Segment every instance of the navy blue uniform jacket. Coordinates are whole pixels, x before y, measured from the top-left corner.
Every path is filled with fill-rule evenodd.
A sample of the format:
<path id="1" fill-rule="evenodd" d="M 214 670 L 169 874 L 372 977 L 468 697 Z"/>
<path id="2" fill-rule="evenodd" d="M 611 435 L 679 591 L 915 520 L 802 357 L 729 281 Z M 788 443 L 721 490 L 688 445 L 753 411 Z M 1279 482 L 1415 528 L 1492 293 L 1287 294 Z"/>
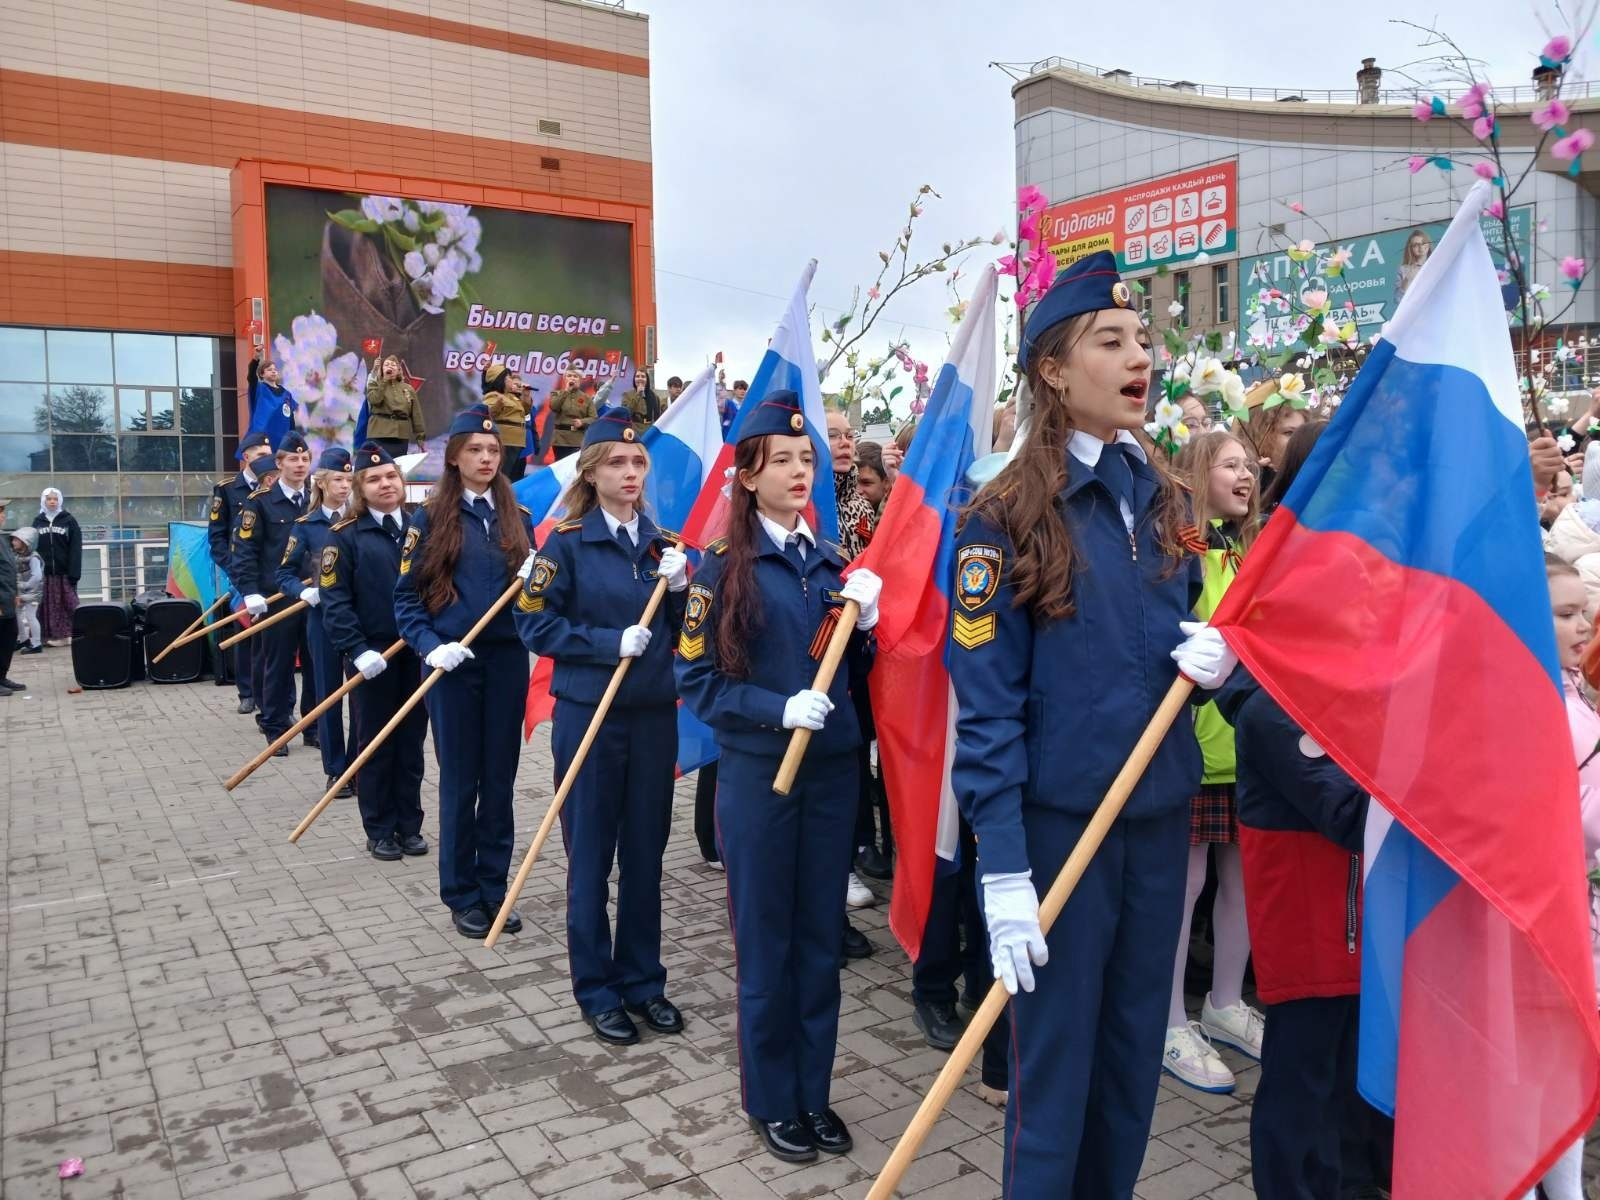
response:
<path id="1" fill-rule="evenodd" d="M 231 555 L 230 540 L 238 511 L 255 487 L 245 476 L 242 470 L 232 478 L 220 481 L 213 488 L 207 530 L 210 556 L 215 566 L 231 576 Z"/>
<path id="2" fill-rule="evenodd" d="M 1068 480 L 1057 505 L 1074 547 L 1071 618 L 1043 623 L 1015 602 L 1010 572 L 1016 555 L 1008 536 L 974 514 L 958 533 L 951 636 L 947 657 L 958 706 L 952 784 L 959 806 L 974 829 L 983 873 L 1012 873 L 1030 870 L 1021 816 L 1025 804 L 1085 816 L 1095 810 L 1178 673 L 1169 652 L 1184 639 L 1178 623 L 1189 618 L 1202 586 L 1201 559 L 1191 556 L 1176 564 L 1160 547 L 1152 505 L 1160 487 L 1154 467 L 1128 456 L 1134 479 L 1134 533 L 1130 536 L 1113 495 L 1088 467 L 1068 454 Z M 1148 818 L 1188 804 L 1201 781 L 1202 761 L 1188 709 L 1182 711 L 1123 810 L 1125 819 Z"/>
<path id="3" fill-rule="evenodd" d="M 320 504 L 315 510 L 301 517 L 295 522 L 275 575 L 275 590 L 282 592 L 292 600 L 298 600 L 302 591 L 309 586 L 317 586 L 317 571 L 323 551 L 330 541 L 334 522 L 327 519 Z M 302 581 L 311 579 L 310 585 Z"/>
<path id="4" fill-rule="evenodd" d="M 672 536 L 662 532 L 644 514 L 639 514 L 636 547 L 624 547 L 610 532 L 600 508 L 554 527 L 541 548 L 532 573 L 516 603 L 516 626 L 527 649 L 553 661 L 551 695 L 593 706 L 599 703 L 618 663 L 622 631 L 638 622 L 656 584 L 658 563 Z M 616 707 L 673 704 L 677 698 L 672 659 L 672 639 L 683 620 L 688 592 L 668 592 L 650 622 L 651 642 L 625 676 L 614 701 Z"/>
<path id="5" fill-rule="evenodd" d="M 257 489 L 246 499 L 233 523 L 229 576 L 240 597 L 254 594 L 266 597 L 275 593 L 276 572 L 300 513 L 276 481 L 268 488 Z"/>
<path id="6" fill-rule="evenodd" d="M 818 662 L 809 651 L 826 612 L 844 605 L 838 593 L 845 562 L 838 547 L 825 541 L 810 553 L 805 576 L 758 524 L 755 578 L 763 606 L 763 621 L 748 650 L 749 676 L 741 680 L 724 675 L 717 667 L 718 584 L 726 564 L 726 542 L 712 542 L 688 590 L 676 668 L 679 692 L 691 712 L 716 731 L 719 745 L 747 753 L 782 758 L 792 733 L 781 726 L 786 703 L 793 694 L 812 686 Z M 854 633 L 846 657 L 848 668 L 837 671 L 827 694 L 835 705 L 822 730 L 812 736 L 808 756 L 850 753 L 861 744 L 861 732 L 849 694 L 851 687 L 865 687 L 876 643 L 870 634 Z"/>
<path id="7" fill-rule="evenodd" d="M 499 522 L 507 517 L 496 509 L 487 525 L 463 499 L 459 512 L 463 527 L 462 549 L 453 575 L 458 598 L 438 613 L 429 613 L 416 590 L 414 568 L 420 562 L 427 537 L 429 512 L 426 505 L 413 514 L 411 526 L 404 538 L 399 574 L 394 593 L 395 615 L 401 637 L 423 658 L 446 642 L 459 641 L 507 589 L 514 576 L 500 547 Z M 479 642 L 518 642 L 510 603 L 501 609 L 478 637 Z M 509 518 L 523 522 L 531 546 L 534 541 L 529 510 L 517 505 Z"/>
<path id="8" fill-rule="evenodd" d="M 317 584 L 321 590 L 325 634 L 340 654 L 353 659 L 368 650 L 381 653 L 399 637 L 393 596 L 401 559 L 401 543 L 386 533 L 376 515 L 368 512 L 333 525 L 328 545 L 320 553 Z M 404 523 L 403 512 L 395 515 Z"/>

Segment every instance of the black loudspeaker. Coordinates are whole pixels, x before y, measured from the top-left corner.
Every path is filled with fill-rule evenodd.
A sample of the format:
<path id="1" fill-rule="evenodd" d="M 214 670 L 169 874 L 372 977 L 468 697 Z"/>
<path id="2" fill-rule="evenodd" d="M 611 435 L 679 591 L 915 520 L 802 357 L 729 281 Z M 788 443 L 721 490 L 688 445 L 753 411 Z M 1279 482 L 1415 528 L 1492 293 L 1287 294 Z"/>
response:
<path id="1" fill-rule="evenodd" d="M 155 658 L 200 616 L 201 608 L 195 601 L 181 598 L 163 598 L 146 602 L 143 612 L 143 648 L 148 678 L 155 683 L 184 683 L 196 681 L 203 673 L 206 655 L 205 638 L 190 642 L 169 654 L 158 663 Z"/>
<path id="2" fill-rule="evenodd" d="M 116 602 L 81 603 L 74 613 L 71 645 L 74 674 L 79 687 L 97 689 L 126 687 L 134 678 L 143 676 L 143 657 L 139 645 L 139 638 L 130 605 Z"/>

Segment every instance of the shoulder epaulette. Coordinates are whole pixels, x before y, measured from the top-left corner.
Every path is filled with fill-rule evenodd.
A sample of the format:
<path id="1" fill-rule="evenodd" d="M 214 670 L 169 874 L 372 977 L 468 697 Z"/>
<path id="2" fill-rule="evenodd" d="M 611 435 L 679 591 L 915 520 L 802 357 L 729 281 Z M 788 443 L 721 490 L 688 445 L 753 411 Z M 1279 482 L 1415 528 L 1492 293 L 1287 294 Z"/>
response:
<path id="1" fill-rule="evenodd" d="M 581 530 L 583 523 L 581 518 L 562 522 L 555 527 L 555 532 L 560 533 L 568 533 Z"/>
<path id="2" fill-rule="evenodd" d="M 214 487 L 219 488 L 228 486 L 237 477 L 231 476 L 217 481 Z"/>
<path id="3" fill-rule="evenodd" d="M 708 544 L 706 548 L 707 552 L 716 555 L 722 555 L 726 553 L 729 543 L 725 537 L 719 537 Z"/>
<path id="4" fill-rule="evenodd" d="M 518 503 L 516 506 L 519 511 L 525 515 L 531 517 L 531 509 Z"/>
<path id="5" fill-rule="evenodd" d="M 331 526 L 332 531 L 338 531 L 348 527 L 355 523 L 357 517 L 352 515 L 344 518 Z"/>
<path id="6" fill-rule="evenodd" d="M 682 534 L 678 532 L 661 527 L 658 527 L 656 535 L 673 543 L 682 542 Z"/>
<path id="7" fill-rule="evenodd" d="M 311 513 L 307 513 L 296 518 L 294 523 L 304 523 L 308 521 L 313 514 Z"/>
<path id="8" fill-rule="evenodd" d="M 271 489 L 271 485 L 267 485 L 258 488 L 249 493 L 248 499 L 253 499 L 261 497 L 269 493 Z"/>

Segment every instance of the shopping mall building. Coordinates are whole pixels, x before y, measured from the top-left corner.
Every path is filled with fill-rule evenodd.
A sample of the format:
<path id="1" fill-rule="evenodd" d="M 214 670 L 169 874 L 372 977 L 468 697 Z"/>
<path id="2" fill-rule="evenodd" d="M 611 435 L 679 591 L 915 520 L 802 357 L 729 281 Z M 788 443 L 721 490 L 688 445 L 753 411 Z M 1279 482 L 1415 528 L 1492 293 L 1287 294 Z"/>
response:
<path id="1" fill-rule="evenodd" d="M 536 382 L 548 382 L 563 362 L 581 360 L 603 374 L 652 357 L 654 315 L 648 20 L 613 4 L 560 0 L 448 6 L 415 0 L 9 0 L 0 52 L 0 495 L 12 501 L 11 522 L 30 519 L 42 487 L 60 486 L 91 543 L 82 590 L 89 596 L 159 585 L 167 521 L 203 518 L 213 482 L 234 469 L 246 360 L 258 346 L 280 361 L 314 441 L 348 441 L 372 352 L 399 353 L 420 383 L 431 438 L 477 393 L 477 366 L 490 354 L 516 357 Z M 483 311 L 507 321 L 485 329 Z"/>
<path id="2" fill-rule="evenodd" d="M 1365 59 L 1346 93 L 1199 85 L 1051 58 L 1037 65 L 1014 85 L 1017 183 L 1037 186 L 1050 201 L 1040 234 L 1062 263 L 1099 248 L 1114 249 L 1127 276 L 1144 279 L 1151 317 L 1164 326 L 1173 299 L 1181 300 L 1190 330 L 1232 332 L 1242 341 L 1262 329 L 1245 304 L 1259 289 L 1304 287 L 1285 250 L 1303 241 L 1351 250 L 1351 264 L 1340 281 L 1316 281 L 1357 306 L 1363 336 L 1377 332 L 1470 187 L 1479 146 L 1459 121 L 1436 119 L 1422 125 L 1412 116 L 1415 88 L 1385 89 L 1381 65 Z M 1511 230 L 1535 281 L 1551 285 L 1550 329 L 1536 345 L 1542 358 L 1562 335 L 1584 359 L 1569 372 L 1569 387 L 1600 374 L 1600 335 L 1596 288 L 1586 287 L 1577 297 L 1560 283 L 1558 264 L 1566 255 L 1595 260 L 1600 250 L 1600 157 L 1588 156 L 1578 175 L 1545 153 L 1513 199 Z M 1495 89 L 1510 179 L 1532 163 L 1539 133 L 1528 117 L 1551 83 L 1546 77 Z M 1587 87 L 1560 89 L 1574 110 L 1574 126 L 1599 126 L 1600 102 Z M 1414 172 L 1410 159 L 1418 155 L 1456 160 L 1448 172 L 1431 162 Z M 1495 252 L 1505 240 L 1500 228 L 1485 228 Z"/>

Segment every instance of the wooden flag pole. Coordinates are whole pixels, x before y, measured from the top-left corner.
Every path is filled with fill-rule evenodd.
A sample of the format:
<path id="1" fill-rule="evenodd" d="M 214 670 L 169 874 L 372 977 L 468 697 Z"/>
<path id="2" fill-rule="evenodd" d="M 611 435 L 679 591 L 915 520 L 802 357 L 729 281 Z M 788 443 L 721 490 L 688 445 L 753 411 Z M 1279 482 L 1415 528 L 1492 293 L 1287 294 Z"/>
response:
<path id="1" fill-rule="evenodd" d="M 1039 913 L 1040 928 L 1047 934 L 1065 905 L 1183 706 L 1187 703 L 1195 685 L 1181 674 L 1173 683 L 1041 903 Z M 970 1022 L 867 1195 L 867 1200 L 890 1200 L 903 1175 L 981 1047 L 1009 998 L 1003 984 L 997 980 Z"/>
<path id="2" fill-rule="evenodd" d="M 813 680 L 812 689 L 824 693 L 828 691 L 846 649 L 860 610 L 859 603 L 850 599 L 839 611 L 839 618 L 828 643 Z M 773 784 L 773 791 L 779 795 L 788 795 L 792 788 L 813 731 L 797 727 L 792 733 L 791 739 Z"/>
<path id="3" fill-rule="evenodd" d="M 215 632 L 242 619 L 248 615 L 248 611 L 242 607 L 239 611 L 174 641 L 167 649 L 173 649 Z M 280 592 L 264 598 L 268 606 L 284 598 L 284 593 Z"/>
<path id="4" fill-rule="evenodd" d="M 352 691 L 367 677 L 357 672 L 342 683 L 338 688 L 275 740 L 264 750 L 226 781 L 224 790 L 231 791 L 268 760 L 279 749 L 290 742 L 295 735 L 310 725 Z M 382 652 L 383 659 L 387 662 L 406 645 L 401 638 Z"/>
<path id="5" fill-rule="evenodd" d="M 296 843 L 345 786 L 446 672 L 441 668 L 434 668 L 421 685 L 377 734 L 359 756 L 333 784 L 288 837 L 289 842 Z M 459 641 L 460 646 L 467 647 L 518 592 L 523 587 L 523 580 L 519 575 Z"/>
<path id="6" fill-rule="evenodd" d="M 298 600 L 278 612 L 263 617 L 244 630 L 227 638 L 219 643 L 219 649 L 227 649 L 310 607 L 305 600 Z"/>
<path id="7" fill-rule="evenodd" d="M 625 657 L 617 665 L 579 746 L 535 835 L 500 908 L 485 941 L 486 946 L 492 947 L 499 938 L 511 911 L 558 816 L 626 674 L 634 659 Z M 648 628 L 667 589 L 667 581 L 664 577 L 659 579 L 638 623 Z"/>
<path id="8" fill-rule="evenodd" d="M 194 621 L 178 635 L 151 660 L 152 665 L 160 662 L 184 639 L 197 630 L 201 630 L 200 637 L 209 631 L 209 627 L 202 629 L 209 617 L 225 604 L 231 593 L 224 592 Z"/>

